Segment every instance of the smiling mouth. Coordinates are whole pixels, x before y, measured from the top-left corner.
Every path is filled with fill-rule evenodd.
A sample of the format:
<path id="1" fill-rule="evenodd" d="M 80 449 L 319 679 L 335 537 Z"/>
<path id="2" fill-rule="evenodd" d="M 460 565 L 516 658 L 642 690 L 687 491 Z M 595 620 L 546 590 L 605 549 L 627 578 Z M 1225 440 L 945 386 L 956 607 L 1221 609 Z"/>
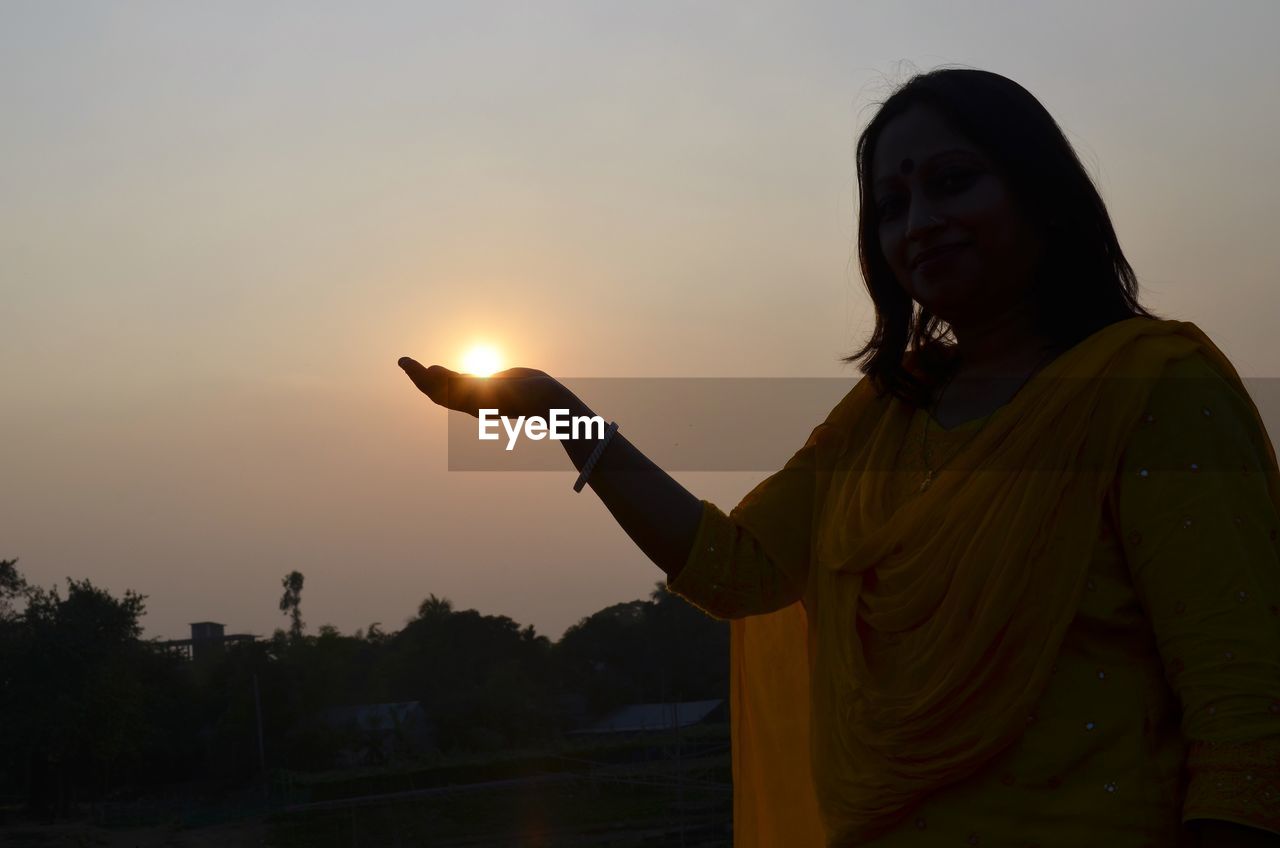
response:
<path id="1" fill-rule="evenodd" d="M 913 270 L 936 259 L 949 256 L 968 245 L 965 241 L 964 243 L 958 243 L 932 248 L 916 257 L 911 264 Z"/>

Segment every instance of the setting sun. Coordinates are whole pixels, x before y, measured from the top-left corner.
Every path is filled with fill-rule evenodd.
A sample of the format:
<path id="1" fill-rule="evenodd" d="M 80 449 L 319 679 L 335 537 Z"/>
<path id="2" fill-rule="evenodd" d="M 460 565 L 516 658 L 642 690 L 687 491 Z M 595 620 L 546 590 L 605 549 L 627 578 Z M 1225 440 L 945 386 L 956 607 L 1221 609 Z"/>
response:
<path id="1" fill-rule="evenodd" d="M 482 344 L 477 344 L 468 349 L 462 360 L 463 372 L 480 376 L 488 376 L 502 369 L 501 355 L 497 349 L 490 345 Z"/>

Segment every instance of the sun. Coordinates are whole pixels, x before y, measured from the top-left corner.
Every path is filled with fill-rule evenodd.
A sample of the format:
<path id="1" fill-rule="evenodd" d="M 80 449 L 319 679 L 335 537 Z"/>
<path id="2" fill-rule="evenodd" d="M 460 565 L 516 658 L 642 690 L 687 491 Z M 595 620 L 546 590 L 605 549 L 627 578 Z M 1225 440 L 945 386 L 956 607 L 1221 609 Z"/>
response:
<path id="1" fill-rule="evenodd" d="M 487 377 L 503 368 L 500 352 L 490 344 L 475 344 L 466 351 L 462 358 L 462 366 L 464 373 Z"/>

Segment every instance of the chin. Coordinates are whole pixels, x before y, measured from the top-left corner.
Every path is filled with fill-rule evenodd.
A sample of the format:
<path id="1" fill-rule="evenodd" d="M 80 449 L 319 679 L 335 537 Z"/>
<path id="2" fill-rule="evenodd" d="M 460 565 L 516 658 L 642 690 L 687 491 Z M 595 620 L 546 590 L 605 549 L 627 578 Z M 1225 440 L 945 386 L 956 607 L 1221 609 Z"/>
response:
<path id="1" fill-rule="evenodd" d="M 963 281 L 938 278 L 922 284 L 917 281 L 911 293 L 915 300 L 931 313 L 951 322 L 958 313 L 963 313 L 966 307 L 972 304 L 976 294 L 974 287 Z"/>

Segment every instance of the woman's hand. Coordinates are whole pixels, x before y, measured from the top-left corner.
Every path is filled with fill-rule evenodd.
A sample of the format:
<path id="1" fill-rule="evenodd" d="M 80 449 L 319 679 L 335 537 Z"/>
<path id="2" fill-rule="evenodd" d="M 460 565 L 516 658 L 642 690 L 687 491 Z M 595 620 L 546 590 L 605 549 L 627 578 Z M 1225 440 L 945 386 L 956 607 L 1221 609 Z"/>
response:
<path id="1" fill-rule="evenodd" d="M 436 404 L 477 417 L 480 409 L 497 409 L 499 415 L 511 418 L 538 416 L 548 417 L 552 408 L 569 408 L 575 397 L 561 383 L 540 370 L 520 367 L 507 369 L 486 377 L 458 373 L 439 365 L 425 367 L 409 357 L 403 357 L 397 362 L 416 386 Z"/>

